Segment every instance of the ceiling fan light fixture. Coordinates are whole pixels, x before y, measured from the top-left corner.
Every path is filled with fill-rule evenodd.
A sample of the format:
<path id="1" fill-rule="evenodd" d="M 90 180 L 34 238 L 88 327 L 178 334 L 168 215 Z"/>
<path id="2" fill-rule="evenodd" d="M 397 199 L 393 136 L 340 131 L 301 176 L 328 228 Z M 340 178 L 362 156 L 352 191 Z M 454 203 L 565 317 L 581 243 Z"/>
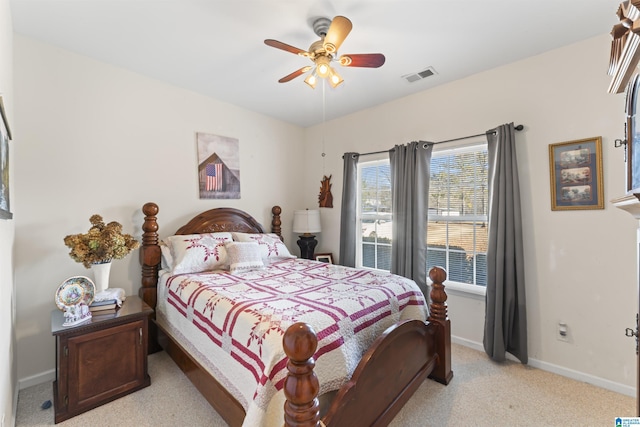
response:
<path id="1" fill-rule="evenodd" d="M 328 76 L 329 74 L 329 66 L 325 64 L 322 64 L 318 66 L 318 75 L 323 78 Z"/>
<path id="2" fill-rule="evenodd" d="M 315 60 L 317 73 L 319 77 L 324 78 L 328 77 L 330 72 L 331 68 L 329 64 L 330 60 L 327 56 L 320 56 Z"/>
<path id="3" fill-rule="evenodd" d="M 316 71 L 315 70 L 305 78 L 304 82 L 308 85 L 314 90 L 317 83 Z"/>
<path id="4" fill-rule="evenodd" d="M 335 88 L 339 85 L 344 82 L 343 78 L 331 67 L 330 66 L 329 77 L 328 79 L 330 84 L 333 88 Z"/>

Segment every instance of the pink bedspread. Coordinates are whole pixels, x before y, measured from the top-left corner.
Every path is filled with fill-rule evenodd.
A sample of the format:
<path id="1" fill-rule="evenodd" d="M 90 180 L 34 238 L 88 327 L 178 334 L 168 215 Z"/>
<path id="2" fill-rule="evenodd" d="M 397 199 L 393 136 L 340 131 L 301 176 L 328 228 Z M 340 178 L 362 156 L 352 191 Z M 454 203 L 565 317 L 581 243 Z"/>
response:
<path id="1" fill-rule="evenodd" d="M 164 276 L 159 288 L 158 319 L 177 339 L 188 341 L 187 347 L 245 408 L 247 414 L 244 426 L 282 425 L 283 383 L 286 373 L 286 358 L 282 349 L 282 335 L 291 324 L 300 321 L 309 323 L 317 333 L 319 342 L 316 354 L 316 371 L 321 384 L 321 393 L 337 389 L 350 377 L 364 352 L 385 329 L 401 320 L 416 319 L 425 320 L 427 313 L 424 295 L 413 281 L 380 271 L 361 270 L 301 259 L 289 259 L 272 263 L 264 270 L 235 274 L 222 272 Z"/>

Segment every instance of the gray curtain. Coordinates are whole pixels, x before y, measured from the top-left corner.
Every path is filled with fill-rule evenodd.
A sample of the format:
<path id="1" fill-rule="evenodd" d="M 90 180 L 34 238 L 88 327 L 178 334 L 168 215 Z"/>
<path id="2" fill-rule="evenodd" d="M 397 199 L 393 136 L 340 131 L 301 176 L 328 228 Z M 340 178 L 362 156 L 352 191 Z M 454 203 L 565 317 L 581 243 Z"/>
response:
<path id="1" fill-rule="evenodd" d="M 520 194 L 516 155 L 515 127 L 510 123 L 487 132 L 489 164 L 489 200 L 488 227 L 489 233 L 487 261 L 486 311 L 483 343 L 486 353 L 495 361 L 505 361 L 505 352 L 513 353 L 524 365 L 528 362 L 523 245 Z"/>
<path id="2" fill-rule="evenodd" d="M 421 142 L 410 142 L 406 145 L 397 145 L 389 151 L 390 161 L 392 204 L 393 223 L 392 228 L 391 272 L 414 280 L 422 290 L 425 296 L 429 295 L 426 280 L 426 241 L 430 163 L 433 144 Z"/>
<path id="3" fill-rule="evenodd" d="M 340 238 L 340 245 L 339 264 L 346 266 L 355 267 L 357 230 L 356 226 L 357 210 L 357 165 L 360 154 L 354 153 L 345 153 L 343 156 L 344 165 L 343 170 L 343 183 L 341 213 Z"/>

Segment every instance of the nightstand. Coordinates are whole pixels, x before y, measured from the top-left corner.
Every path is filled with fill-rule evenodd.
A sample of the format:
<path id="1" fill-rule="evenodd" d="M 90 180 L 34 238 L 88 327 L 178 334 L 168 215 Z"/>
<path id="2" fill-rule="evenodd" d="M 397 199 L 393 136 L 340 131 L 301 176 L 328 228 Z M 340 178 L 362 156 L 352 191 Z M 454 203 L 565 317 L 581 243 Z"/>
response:
<path id="1" fill-rule="evenodd" d="M 53 384 L 55 415 L 55 424 L 150 385 L 150 379 L 147 369 L 148 318 L 154 311 L 137 296 L 128 296 L 118 310 L 111 314 L 94 315 L 91 320 L 76 326 L 66 327 L 62 326 L 65 320 L 62 311 L 58 310 L 53 311 L 51 317 L 51 329 L 56 341 L 56 379 Z"/>

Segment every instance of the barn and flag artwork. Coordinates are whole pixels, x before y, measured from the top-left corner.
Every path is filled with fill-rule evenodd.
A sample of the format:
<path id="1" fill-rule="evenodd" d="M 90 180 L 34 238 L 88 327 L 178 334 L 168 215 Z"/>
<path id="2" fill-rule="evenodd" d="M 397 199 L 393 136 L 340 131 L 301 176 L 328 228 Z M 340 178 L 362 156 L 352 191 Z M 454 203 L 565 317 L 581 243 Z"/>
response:
<path id="1" fill-rule="evenodd" d="M 200 199 L 240 199 L 239 143 L 238 139 L 205 133 L 196 133 L 198 156 L 199 191 Z"/>

